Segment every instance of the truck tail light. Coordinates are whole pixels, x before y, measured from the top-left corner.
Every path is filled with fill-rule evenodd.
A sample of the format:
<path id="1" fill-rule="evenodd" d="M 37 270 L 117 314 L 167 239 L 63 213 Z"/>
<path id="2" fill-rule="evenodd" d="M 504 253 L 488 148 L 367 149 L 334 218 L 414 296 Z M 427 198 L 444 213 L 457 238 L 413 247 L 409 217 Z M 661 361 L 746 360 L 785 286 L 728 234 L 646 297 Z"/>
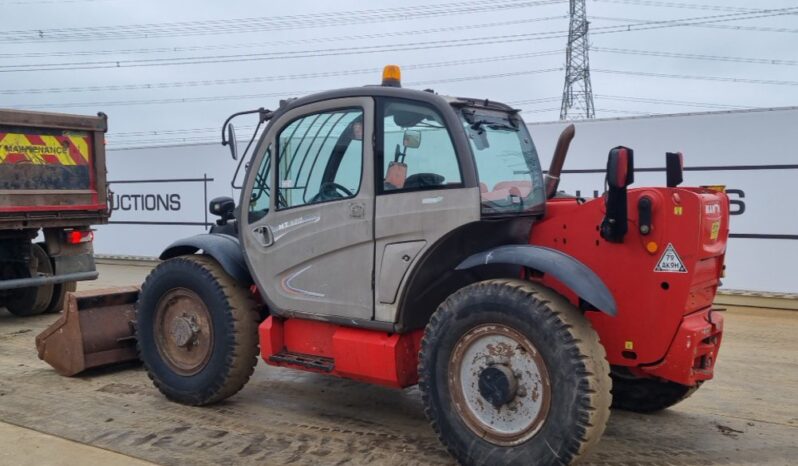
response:
<path id="1" fill-rule="evenodd" d="M 92 242 L 94 237 L 93 231 L 89 230 L 67 230 L 66 233 L 66 242 L 69 244 L 78 244 L 83 243 Z"/>

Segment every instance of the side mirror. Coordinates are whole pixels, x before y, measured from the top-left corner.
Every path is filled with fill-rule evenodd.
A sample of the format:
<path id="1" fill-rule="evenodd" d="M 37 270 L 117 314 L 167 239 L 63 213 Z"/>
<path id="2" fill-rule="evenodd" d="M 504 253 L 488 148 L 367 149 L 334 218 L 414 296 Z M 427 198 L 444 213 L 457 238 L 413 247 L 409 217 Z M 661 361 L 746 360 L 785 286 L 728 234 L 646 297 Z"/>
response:
<path id="1" fill-rule="evenodd" d="M 227 139 L 226 144 L 229 145 L 231 154 L 233 160 L 238 160 L 237 141 L 234 128 L 233 123 L 229 123 L 227 127 Z"/>
<path id="2" fill-rule="evenodd" d="M 673 153 L 668 152 L 666 155 L 666 187 L 676 187 L 683 182 L 683 156 L 681 152 Z"/>
<path id="3" fill-rule="evenodd" d="M 419 147 L 421 142 L 421 131 L 417 130 L 405 130 L 403 138 L 403 145 L 407 148 L 413 148 L 415 149 Z"/>
<path id="4" fill-rule="evenodd" d="M 217 197 L 211 200 L 209 204 L 209 213 L 216 216 L 220 217 L 216 224 L 222 225 L 234 218 L 234 214 L 235 204 L 233 198 L 226 196 L 220 196 L 222 197 Z"/>
<path id="5" fill-rule="evenodd" d="M 600 234 L 607 242 L 622 243 L 628 230 L 627 193 L 627 188 L 634 180 L 633 150 L 622 146 L 618 146 L 610 150 L 607 165 L 606 178 L 609 188 L 605 198 L 606 212 L 600 228 Z"/>
<path id="6" fill-rule="evenodd" d="M 608 157 L 606 178 L 608 183 L 611 188 L 623 189 L 633 183 L 634 177 L 633 150 L 622 146 L 611 149 Z"/>

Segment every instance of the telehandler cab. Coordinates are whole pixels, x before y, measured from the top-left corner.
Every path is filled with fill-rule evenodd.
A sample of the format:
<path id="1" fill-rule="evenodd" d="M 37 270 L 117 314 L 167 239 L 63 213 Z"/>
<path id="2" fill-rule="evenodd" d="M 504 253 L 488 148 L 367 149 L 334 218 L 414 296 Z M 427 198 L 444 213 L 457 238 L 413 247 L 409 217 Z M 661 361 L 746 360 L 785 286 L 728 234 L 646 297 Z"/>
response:
<path id="1" fill-rule="evenodd" d="M 333 375 L 398 388 L 419 384 L 426 415 L 446 448 L 463 464 L 568 464 L 582 457 L 603 433 L 610 411 L 614 379 L 616 405 L 640 411 L 661 409 L 679 401 L 712 374 L 723 321 L 711 308 L 721 272 L 728 229 L 728 200 L 721 191 L 702 188 L 678 188 L 682 170 L 680 154 L 668 155 L 668 187 L 626 191 L 634 176 L 632 150 L 620 146 L 610 151 L 607 167 L 608 191 L 603 198 L 588 201 L 556 192 L 559 176 L 574 128 L 563 131 L 549 173 L 544 177 L 529 131 L 515 109 L 491 100 L 448 97 L 400 87 L 398 67 L 388 66 L 382 85 L 336 90 L 282 102 L 277 111 L 253 110 L 266 126 L 248 161 L 239 205 L 230 198 L 214 198 L 209 209 L 220 218 L 211 232 L 175 242 L 160 255 L 163 261 L 149 274 L 137 298 L 135 320 L 138 354 L 156 387 L 170 399 L 190 405 L 207 405 L 239 392 L 252 374 L 259 353 L 267 364 Z M 222 137 L 237 158 L 236 138 L 228 119 Z"/>

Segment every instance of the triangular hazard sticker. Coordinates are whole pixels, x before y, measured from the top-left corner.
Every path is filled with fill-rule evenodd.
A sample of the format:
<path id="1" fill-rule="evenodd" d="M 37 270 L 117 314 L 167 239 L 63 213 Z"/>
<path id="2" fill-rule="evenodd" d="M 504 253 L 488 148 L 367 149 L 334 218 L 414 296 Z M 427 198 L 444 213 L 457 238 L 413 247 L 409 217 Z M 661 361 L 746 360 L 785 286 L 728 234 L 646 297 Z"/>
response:
<path id="1" fill-rule="evenodd" d="M 654 271 L 657 272 L 683 273 L 687 273 L 687 270 L 678 254 L 672 244 L 669 243 L 655 267 Z"/>

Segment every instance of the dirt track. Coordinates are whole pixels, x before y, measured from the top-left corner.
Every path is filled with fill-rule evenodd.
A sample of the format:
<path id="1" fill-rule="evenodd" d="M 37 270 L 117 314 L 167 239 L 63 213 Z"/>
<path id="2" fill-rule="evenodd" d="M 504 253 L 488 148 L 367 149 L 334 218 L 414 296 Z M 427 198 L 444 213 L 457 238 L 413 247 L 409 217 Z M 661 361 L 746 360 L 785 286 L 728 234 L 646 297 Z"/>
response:
<path id="1" fill-rule="evenodd" d="M 400 391 L 258 364 L 253 378 L 240 394 L 212 408 L 191 408 L 168 402 L 157 392 L 139 367 L 113 371 L 97 371 L 76 379 L 61 378 L 36 357 L 33 337 L 56 317 L 51 315 L 19 319 L 0 309 L 0 421 L 166 465 L 265 464 L 453 464 L 424 418 L 417 389 Z M 603 439 L 586 463 L 600 465 L 796 464 L 798 457 L 798 312 L 734 307 L 726 315 L 726 332 L 717 367 L 717 376 L 683 404 L 658 415 L 646 416 L 614 411 Z M 139 283 L 149 270 L 145 267 L 103 265 L 101 271 L 102 281 L 88 285 L 93 288 Z M 5 464 L 10 456 L 0 455 L 0 463 Z"/>

